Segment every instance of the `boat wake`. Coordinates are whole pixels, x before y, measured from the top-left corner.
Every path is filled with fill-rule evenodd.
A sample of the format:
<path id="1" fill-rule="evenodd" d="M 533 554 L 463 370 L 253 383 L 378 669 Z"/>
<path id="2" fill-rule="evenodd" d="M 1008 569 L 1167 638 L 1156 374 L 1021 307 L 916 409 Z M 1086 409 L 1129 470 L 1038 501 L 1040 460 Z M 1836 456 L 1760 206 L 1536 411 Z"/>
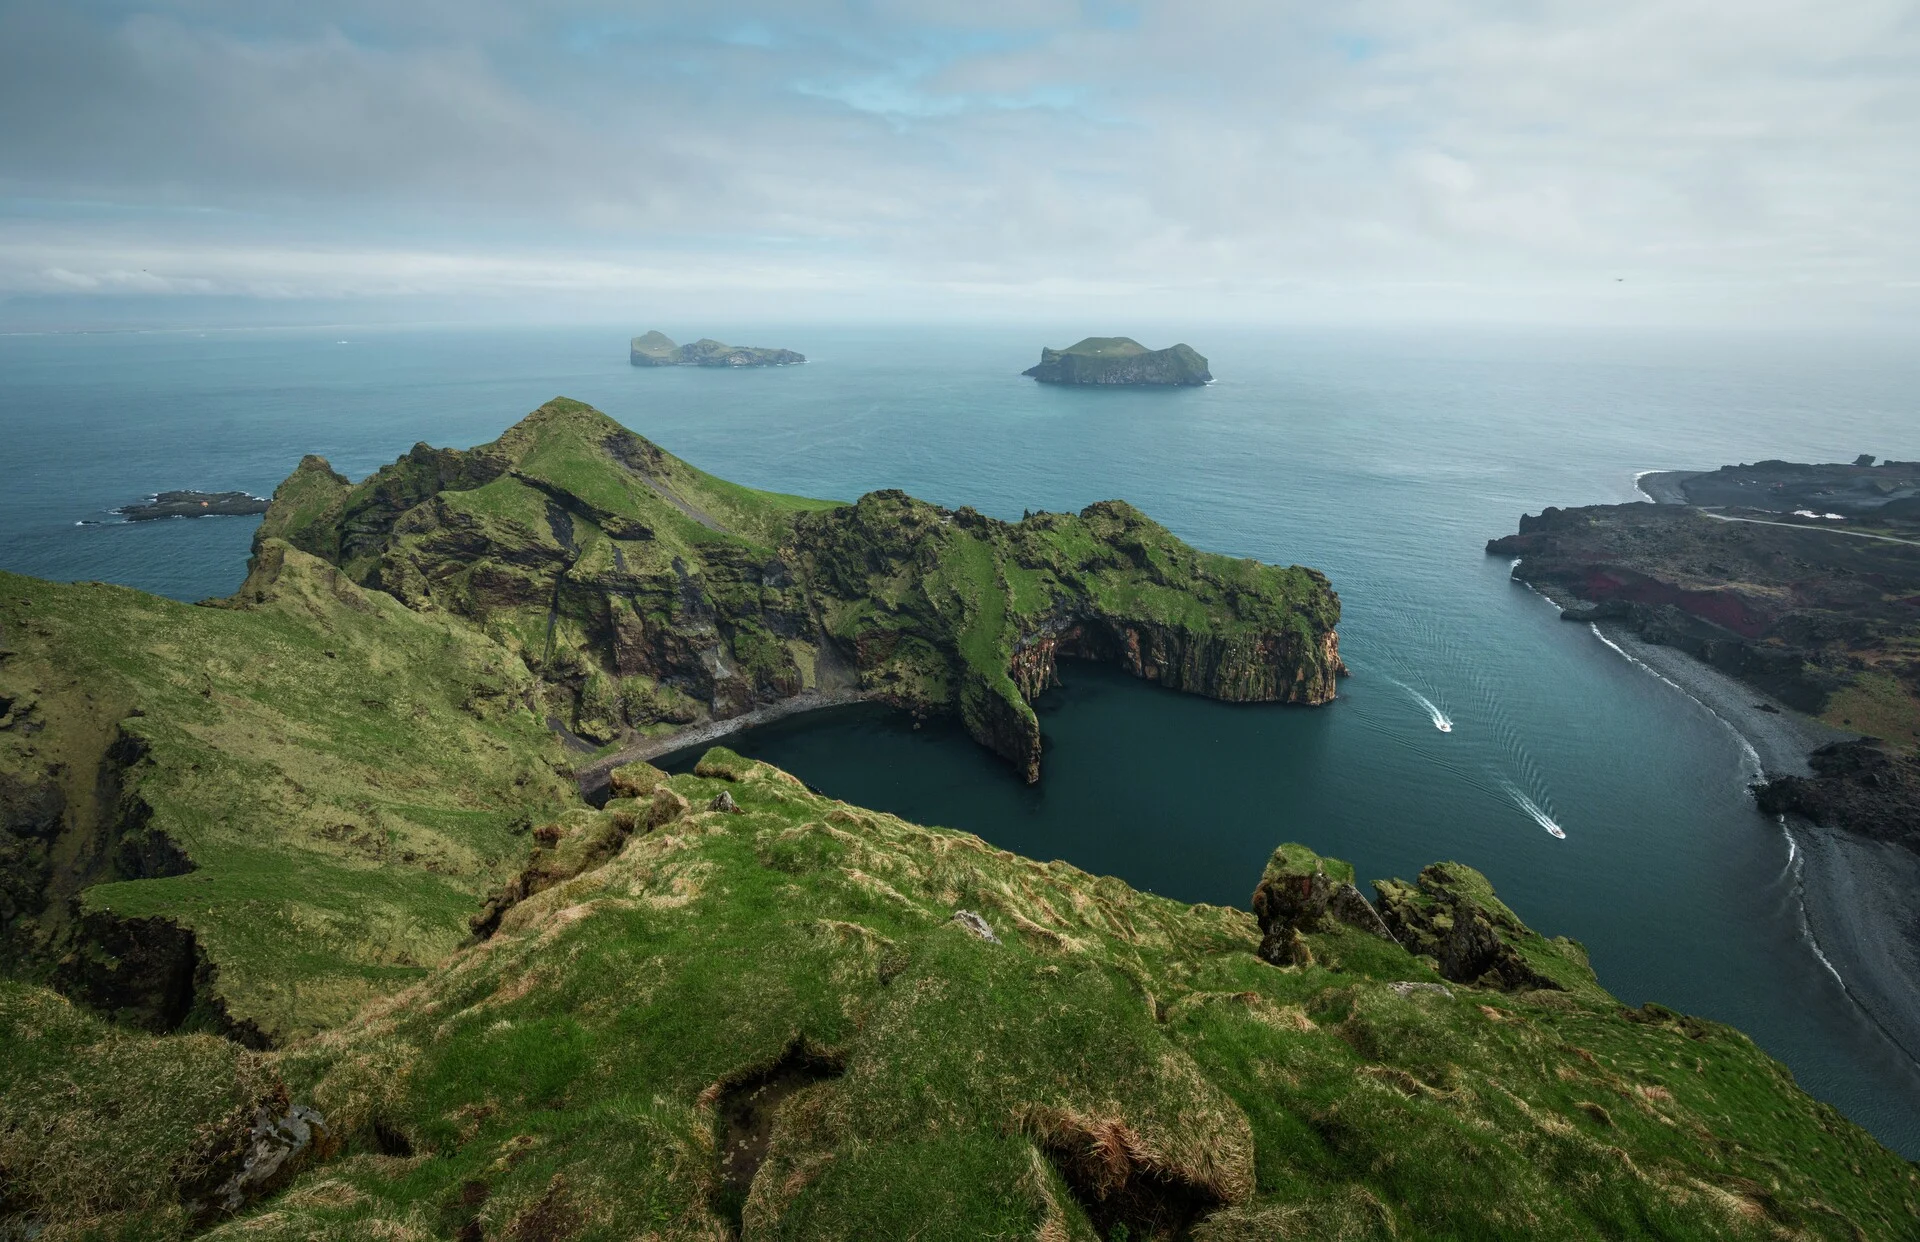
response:
<path id="1" fill-rule="evenodd" d="M 1532 799 L 1509 781 L 1502 781 L 1505 790 L 1521 809 L 1552 836 L 1562 840 L 1566 839 L 1566 833 L 1558 823 Z"/>
<path id="2" fill-rule="evenodd" d="M 1434 727 L 1441 732 L 1450 733 L 1453 729 L 1453 723 L 1450 717 L 1431 700 L 1407 684 L 1396 679 L 1390 679 L 1406 692 L 1427 712 Z"/>

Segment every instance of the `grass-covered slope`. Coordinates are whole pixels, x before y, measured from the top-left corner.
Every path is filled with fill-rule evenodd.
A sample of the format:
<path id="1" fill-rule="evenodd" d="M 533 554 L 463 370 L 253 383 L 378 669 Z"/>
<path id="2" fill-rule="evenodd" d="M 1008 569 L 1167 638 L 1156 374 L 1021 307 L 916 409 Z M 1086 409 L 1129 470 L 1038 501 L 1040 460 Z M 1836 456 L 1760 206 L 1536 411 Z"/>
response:
<path id="1" fill-rule="evenodd" d="M 544 710 L 594 744 L 672 730 L 823 689 L 859 689 L 917 710 L 958 712 L 977 737 L 1036 780 L 1040 733 L 1028 701 L 1053 681 L 1057 653 L 1107 659 L 1175 688 L 1236 700 L 1323 703 L 1335 693 L 1338 600 L 1321 574 L 1198 553 L 1122 502 L 1106 502 L 1074 515 L 1040 514 L 1015 525 L 878 491 L 852 506 L 751 490 L 702 473 L 584 404 L 560 399 L 540 408 L 496 441 L 465 452 L 421 447 L 355 486 L 311 457 L 277 491 L 260 539 L 285 539 L 417 609 L 462 615 L 520 654 L 542 681 Z"/>
<path id="2" fill-rule="evenodd" d="M 475 902 L 519 864 L 533 817 L 570 795 L 551 736 L 529 709 L 534 683 L 522 664 L 460 620 L 416 613 L 280 542 L 265 543 L 237 600 L 225 608 L 193 607 L 102 584 L 60 585 L 0 574 L 0 934 L 10 963 L 57 975 L 68 989 L 151 1027 L 191 1022 L 277 1038 L 335 1024 L 367 1000 L 415 981 L 462 943 Z"/>
<path id="3" fill-rule="evenodd" d="M 1417 886 L 1384 887 L 1380 912 L 1426 956 L 1395 944 L 1340 865 L 1289 846 L 1260 879 L 1259 914 L 1187 905 L 814 795 L 786 774 L 716 749 L 688 776 L 628 770 L 605 811 L 576 810 L 540 830 L 533 895 L 507 905 L 492 935 L 339 1028 L 264 1057 L 223 1054 L 205 1036 L 156 1038 L 112 1030 L 37 989 L 0 988 L 0 1027 L 13 1054 L 0 1069 L 0 1149 L 8 1212 L 55 1225 L 45 1236 L 172 1237 L 209 1223 L 215 1238 L 1169 1238 L 1899 1238 L 1920 1227 L 1912 1168 L 1817 1102 L 1735 1030 L 1650 1008 L 1626 1011 L 1595 984 L 1577 945 L 1532 934 L 1467 867 L 1432 867 Z M 231 1174 L 234 1119 L 297 1105 L 324 1113 L 323 1131 L 231 1218 L 207 1211 L 205 1186 Z M 72 1169 L 139 1160 L 75 1194 Z"/>

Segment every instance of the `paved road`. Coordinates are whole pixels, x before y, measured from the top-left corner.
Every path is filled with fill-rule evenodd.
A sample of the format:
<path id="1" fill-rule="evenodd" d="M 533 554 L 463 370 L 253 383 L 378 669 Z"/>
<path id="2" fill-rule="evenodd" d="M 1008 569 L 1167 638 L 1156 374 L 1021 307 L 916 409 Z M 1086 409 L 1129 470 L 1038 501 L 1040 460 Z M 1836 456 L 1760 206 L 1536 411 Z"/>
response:
<path id="1" fill-rule="evenodd" d="M 1778 526 L 1794 529 L 1823 531 L 1827 533 L 1852 537 L 1872 539 L 1909 546 L 1920 547 L 1920 541 L 1848 530 L 1731 516 L 1700 509 L 1702 515 L 1716 520 Z"/>

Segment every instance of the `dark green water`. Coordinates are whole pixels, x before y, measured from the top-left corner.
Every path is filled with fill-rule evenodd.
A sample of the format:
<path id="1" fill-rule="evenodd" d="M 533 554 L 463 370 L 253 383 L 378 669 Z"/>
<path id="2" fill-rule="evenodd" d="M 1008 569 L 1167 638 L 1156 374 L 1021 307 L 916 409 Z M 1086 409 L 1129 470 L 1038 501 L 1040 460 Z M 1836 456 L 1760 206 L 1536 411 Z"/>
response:
<path id="1" fill-rule="evenodd" d="M 1217 385 L 1173 392 L 1060 390 L 1018 378 L 1043 343 L 1074 340 L 1101 325 L 1038 331 L 826 330 L 709 324 L 698 332 L 804 350 L 808 367 L 740 374 L 627 368 L 624 329 L 527 332 L 415 331 L 0 339 L 0 440 L 13 489 L 0 497 L 0 566 L 52 577 L 113 579 L 189 598 L 233 589 L 252 524 L 233 519 L 77 528 L 70 523 L 160 487 L 271 487 L 305 451 L 321 451 L 356 477 L 420 440 L 478 443 L 556 392 L 588 400 L 702 467 L 749 484 L 846 499 L 883 485 L 1005 517 L 1124 496 L 1199 547 L 1325 569 L 1343 597 L 1342 649 L 1356 673 L 1326 709 L 1229 706 L 1158 690 L 1081 664 L 1039 705 L 1048 746 L 1043 783 L 1031 790 L 954 729 L 863 708 L 794 719 L 732 740 L 840 798 L 975 832 L 1008 849 L 1074 863 L 1177 898 L 1243 904 L 1272 845 L 1291 838 L 1354 862 L 1365 876 L 1409 875 L 1436 858 L 1474 864 L 1536 928 L 1585 941 L 1603 982 L 1631 1004 L 1650 999 L 1741 1025 L 1807 1086 L 1908 1154 L 1920 1154 L 1920 1072 L 1851 999 L 1807 937 L 1785 837 L 1747 799 L 1752 760 L 1716 717 L 1569 624 L 1480 550 L 1525 510 L 1632 498 L 1635 471 L 1764 458 L 1920 457 L 1920 366 L 1900 342 L 1733 336 L 1127 331 L 1154 344 L 1185 338 L 1211 357 Z M 1527 804 L 1565 828 L 1565 841 L 1547 834 Z M 1418 695 L 1453 722 L 1443 734 Z"/>

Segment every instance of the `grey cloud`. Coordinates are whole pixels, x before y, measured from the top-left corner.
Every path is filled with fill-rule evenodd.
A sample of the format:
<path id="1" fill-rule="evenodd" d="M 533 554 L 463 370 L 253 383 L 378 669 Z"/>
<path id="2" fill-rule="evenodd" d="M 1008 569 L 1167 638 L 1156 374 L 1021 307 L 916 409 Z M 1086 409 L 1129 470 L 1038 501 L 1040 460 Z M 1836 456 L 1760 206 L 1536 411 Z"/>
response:
<path id="1" fill-rule="evenodd" d="M 626 281 L 860 293 L 876 305 L 1011 304 L 1101 297 L 1224 307 L 1405 306 L 1420 288 L 1434 311 L 1586 313 L 1599 289 L 1633 315 L 1912 311 L 1920 250 L 1910 227 L 1920 196 L 1920 5 L 1894 0 L 1823 6 L 1797 1 L 1623 0 L 1615 5 L 1387 0 L 1379 4 L 1151 3 L 1116 18 L 1077 4 L 724 5 L 307 4 L 194 2 L 126 10 L 0 5 L 0 193 L 40 205 L 0 217 L 0 291 L 103 288 L 270 296 L 615 291 Z M 115 211 L 44 206 L 80 200 L 114 204 Z"/>

